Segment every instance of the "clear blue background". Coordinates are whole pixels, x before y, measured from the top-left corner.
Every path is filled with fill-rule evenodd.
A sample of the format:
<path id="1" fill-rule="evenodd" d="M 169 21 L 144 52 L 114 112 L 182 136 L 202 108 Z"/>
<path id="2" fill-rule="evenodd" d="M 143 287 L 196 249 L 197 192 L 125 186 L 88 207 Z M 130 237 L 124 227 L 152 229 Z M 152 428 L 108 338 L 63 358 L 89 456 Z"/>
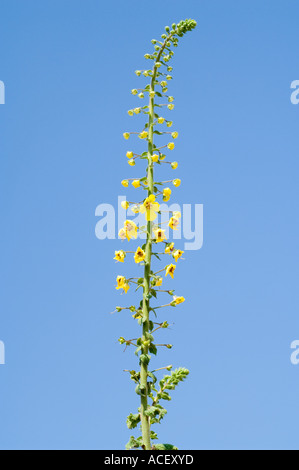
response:
<path id="1" fill-rule="evenodd" d="M 290 103 L 290 83 L 299 78 L 298 4 L 297 0 L 193 0 L 160 2 L 79 0 L 2 0 L 0 6 L 0 79 L 6 84 L 6 105 L 0 106 L 1 304 L 0 338 L 6 345 L 6 366 L 0 366 L 0 449 L 122 449 L 131 434 L 126 428 L 125 417 L 139 405 L 133 384 L 122 370 L 138 366 L 132 350 L 125 351 L 116 343 L 119 336 L 135 337 L 139 331 L 129 313 L 110 315 L 115 305 L 134 302 L 132 289 L 125 299 L 113 288 L 121 267 L 113 262 L 113 253 L 121 244 L 117 241 L 99 241 L 95 236 L 95 207 L 104 202 L 116 205 L 117 195 L 126 194 L 119 181 L 129 175 L 139 175 L 141 168 L 129 169 L 125 155 L 128 146 L 121 136 L 132 124 L 125 111 L 140 102 L 129 91 L 140 84 L 133 71 L 145 67 L 144 53 L 151 51 L 150 40 L 162 34 L 165 25 L 190 16 L 198 21 L 198 29 L 184 38 L 176 51 L 174 77 L 170 90 L 177 100 L 173 116 L 180 138 L 172 157 L 181 163 L 176 173 L 184 181 L 172 201 L 204 204 L 204 247 L 198 252 L 189 252 L 177 270 L 174 282 L 167 281 L 188 299 L 184 305 L 161 316 L 175 323 L 170 331 L 160 334 L 160 340 L 174 343 L 175 349 L 163 352 L 154 365 L 184 365 L 192 370 L 187 382 L 174 392 L 168 415 L 159 430 L 160 442 L 172 442 L 183 449 L 298 449 L 299 391 L 299 368 L 290 363 L 290 342 L 299 338 L 298 301 L 298 150 L 299 107 Z"/>

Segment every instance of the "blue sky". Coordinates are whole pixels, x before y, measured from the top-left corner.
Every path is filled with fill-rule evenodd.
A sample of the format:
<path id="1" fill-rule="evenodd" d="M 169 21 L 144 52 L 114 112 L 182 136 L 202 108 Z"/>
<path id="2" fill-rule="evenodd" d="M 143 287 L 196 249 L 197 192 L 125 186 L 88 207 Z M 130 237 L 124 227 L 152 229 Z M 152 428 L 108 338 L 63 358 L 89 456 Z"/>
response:
<path id="1" fill-rule="evenodd" d="M 298 141 L 299 107 L 291 104 L 290 82 L 299 79 L 298 2 L 294 0 L 207 1 L 195 0 L 157 2 L 76 0 L 27 1 L 3 0 L 0 7 L 0 78 L 6 85 L 6 104 L 0 106 L 1 140 L 0 176 L 1 198 L 1 303 L 0 338 L 6 345 L 6 366 L 0 366 L 0 449 L 122 449 L 130 435 L 124 419 L 139 406 L 133 384 L 122 370 L 138 367 L 132 349 L 125 352 L 117 343 L 118 336 L 135 337 L 139 330 L 129 314 L 108 314 L 125 299 L 113 288 L 120 268 L 111 258 L 120 245 L 116 240 L 100 241 L 95 237 L 95 208 L 102 203 L 116 204 L 118 195 L 126 194 L 119 181 L 139 170 L 129 170 L 125 155 L 127 145 L 122 136 L 132 122 L 125 112 L 137 102 L 129 91 L 140 84 L 133 70 L 146 67 L 143 55 L 150 50 L 150 40 L 162 34 L 165 25 L 190 16 L 198 21 L 198 29 L 183 39 L 175 55 L 171 93 L 177 98 L 172 117 L 180 136 L 173 158 L 181 163 L 176 172 L 183 184 L 175 193 L 176 202 L 204 204 L 204 244 L 201 250 L 187 253 L 172 283 L 187 300 L 183 305 L 164 314 L 174 324 L 161 340 L 175 344 L 174 350 L 161 352 L 154 365 L 179 364 L 190 369 L 190 377 L 173 395 L 168 415 L 159 429 L 160 441 L 173 443 L 182 449 L 298 449 L 298 416 L 299 367 L 290 363 L 290 343 L 299 338 L 298 301 Z M 125 301 L 132 304 L 135 297 L 131 291 Z"/>

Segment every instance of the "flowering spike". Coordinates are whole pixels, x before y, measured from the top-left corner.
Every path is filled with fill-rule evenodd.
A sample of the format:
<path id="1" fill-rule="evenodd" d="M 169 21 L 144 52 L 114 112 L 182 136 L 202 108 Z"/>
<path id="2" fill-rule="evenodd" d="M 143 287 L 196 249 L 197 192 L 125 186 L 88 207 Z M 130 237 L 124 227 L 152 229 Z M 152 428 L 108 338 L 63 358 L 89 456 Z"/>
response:
<path id="1" fill-rule="evenodd" d="M 137 77 L 149 77 L 149 83 L 143 88 L 132 88 L 131 94 L 142 99 L 147 95 L 149 99 L 148 105 L 129 109 L 128 116 L 147 115 L 149 121 L 135 132 L 124 132 L 123 136 L 125 140 L 131 139 L 135 133 L 147 146 L 147 150 L 139 156 L 131 150 L 127 151 L 128 164 L 133 167 L 136 163 L 136 159 L 147 162 L 146 176 L 139 178 L 124 179 L 121 183 L 126 188 L 131 184 L 134 188 L 146 190 L 146 197 L 138 203 L 124 201 L 120 204 L 126 210 L 130 208 L 133 213 L 140 213 L 144 218 L 145 225 L 139 227 L 132 221 L 126 220 L 123 227 L 119 232 L 119 238 L 124 241 L 137 238 L 138 230 L 146 235 L 146 243 L 131 251 L 117 250 L 114 258 L 117 262 L 124 263 L 130 252 L 136 264 L 143 267 L 142 276 L 134 278 L 127 278 L 123 275 L 118 275 L 116 289 L 126 293 L 134 283 L 137 290 L 142 289 L 142 299 L 138 307 L 117 307 L 115 311 L 129 310 L 142 328 L 142 335 L 133 341 L 120 337 L 119 342 L 127 347 L 132 345 L 136 347 L 135 353 L 139 358 L 140 372 L 128 371 L 135 384 L 140 403 L 138 413 L 128 415 L 127 422 L 129 429 L 135 428 L 140 422 L 142 435 L 136 439 L 132 436 L 126 449 L 141 447 L 146 450 L 163 448 L 159 444 L 152 446 L 151 440 L 157 437 L 151 429 L 152 425 L 161 421 L 166 412 L 159 400 L 170 400 L 169 391 L 173 389 L 190 374 L 187 369 L 179 368 L 160 380 L 160 388 L 156 386 L 157 378 L 153 373 L 165 369 L 170 372 L 172 366 L 163 367 L 150 373 L 149 366 L 152 355 L 156 355 L 159 345 L 171 350 L 172 344 L 156 344 L 153 335 L 157 330 L 170 327 L 167 322 L 154 323 L 152 316 L 157 316 L 156 309 L 175 307 L 185 301 L 184 296 L 173 296 L 174 291 L 157 289 L 174 276 L 178 261 L 184 252 L 174 246 L 174 242 L 167 242 L 165 232 L 159 223 L 160 201 L 168 202 L 173 191 L 168 187 L 164 187 L 165 183 L 172 183 L 176 187 L 180 187 L 181 179 L 175 179 L 165 182 L 154 182 L 154 167 L 167 163 L 175 170 L 179 163 L 165 161 L 166 155 L 160 149 L 173 151 L 175 147 L 174 141 L 158 148 L 154 142 L 155 135 L 170 134 L 173 140 L 178 139 L 178 132 L 159 132 L 156 126 L 160 129 L 172 127 L 173 122 L 158 114 L 158 110 L 162 108 L 168 112 L 174 109 L 174 97 L 166 95 L 172 76 L 168 74 L 174 69 L 169 65 L 174 53 L 171 46 L 177 47 L 179 38 L 196 27 L 196 21 L 189 19 L 165 27 L 165 32 L 161 37 L 163 41 L 152 39 L 153 53 L 147 52 L 143 57 L 153 64 L 151 69 L 134 71 Z M 153 257 L 160 259 L 162 255 L 171 257 L 172 262 L 155 273 L 151 270 Z M 164 293 L 171 295 L 171 302 L 153 307 L 151 300 Z M 180 222 L 181 212 L 173 212 L 167 224 L 172 230 L 176 230 Z M 158 98 L 165 101 L 162 103 L 155 103 Z M 162 272 L 167 279 L 163 279 Z M 163 249 L 155 249 L 159 246 Z"/>

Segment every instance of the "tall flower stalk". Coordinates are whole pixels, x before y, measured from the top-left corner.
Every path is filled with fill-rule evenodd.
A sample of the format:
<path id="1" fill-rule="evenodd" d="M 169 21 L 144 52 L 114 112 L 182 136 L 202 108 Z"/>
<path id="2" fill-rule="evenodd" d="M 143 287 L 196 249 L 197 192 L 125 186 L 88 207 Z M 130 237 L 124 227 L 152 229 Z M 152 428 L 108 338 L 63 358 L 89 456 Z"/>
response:
<path id="1" fill-rule="evenodd" d="M 162 224 L 158 223 L 160 212 L 159 197 L 166 203 L 170 198 L 172 191 L 167 185 L 171 182 L 177 188 L 182 182 L 177 178 L 161 182 L 154 182 L 154 165 L 169 164 L 174 171 L 178 167 L 177 162 L 166 162 L 164 149 L 172 151 L 175 146 L 173 141 L 157 148 L 153 137 L 170 134 L 173 140 L 178 137 L 178 132 L 156 130 L 158 126 L 172 127 L 172 121 L 166 119 L 158 113 L 167 107 L 170 112 L 174 109 L 174 98 L 168 95 L 168 82 L 172 80 L 172 67 L 168 64 L 174 54 L 171 47 L 177 47 L 179 38 L 196 27 L 195 20 L 186 20 L 165 28 L 166 33 L 162 34 L 162 40 L 151 40 L 155 51 L 151 54 L 145 54 L 145 58 L 153 61 L 153 67 L 148 70 L 136 70 L 136 76 L 150 77 L 150 82 L 142 89 L 133 89 L 132 93 L 142 99 L 148 94 L 150 104 L 127 111 L 130 116 L 142 114 L 148 116 L 148 121 L 140 132 L 126 132 L 122 135 L 127 141 L 134 133 L 142 140 L 147 141 L 147 150 L 141 154 L 137 154 L 130 150 L 127 154 L 129 166 L 135 166 L 138 159 L 147 161 L 146 177 L 127 179 L 122 181 L 123 187 L 128 187 L 130 182 L 134 188 L 143 188 L 147 193 L 147 197 L 139 202 L 131 202 L 123 201 L 122 206 L 125 210 L 130 208 L 134 214 L 144 214 L 147 224 L 138 226 L 131 220 L 126 220 L 118 236 L 123 240 L 137 238 L 138 232 L 146 234 L 146 243 L 134 251 L 119 250 L 114 253 L 116 261 L 123 263 L 127 255 L 132 253 L 136 264 L 143 265 L 143 277 L 127 278 L 122 275 L 118 275 L 116 289 L 122 289 L 126 294 L 132 285 L 136 285 L 136 290 L 143 289 L 142 299 L 138 306 L 116 307 L 116 311 L 130 310 L 142 329 L 142 335 L 136 339 L 119 338 L 119 342 L 127 347 L 132 345 L 136 347 L 135 353 L 139 358 L 140 371 L 127 371 L 136 385 L 136 392 L 140 398 L 140 406 L 136 414 L 130 414 L 127 419 L 129 430 L 141 425 L 141 435 L 136 438 L 132 436 L 126 448 L 141 448 L 145 450 L 158 449 L 177 449 L 171 444 L 151 444 L 157 439 L 157 435 L 152 429 L 152 425 L 160 423 L 167 412 L 160 402 L 170 400 L 169 390 L 174 390 L 177 385 L 187 377 L 189 371 L 183 367 L 173 370 L 171 365 L 152 371 L 149 367 L 152 354 L 156 355 L 159 347 L 172 348 L 170 344 L 156 344 L 153 336 L 158 330 L 170 327 L 166 321 L 154 322 L 152 316 L 157 317 L 157 309 L 176 306 L 185 301 L 184 297 L 173 296 L 174 290 L 160 290 L 163 280 L 161 272 L 173 278 L 177 260 L 182 257 L 183 251 L 175 247 L 173 242 L 168 242 Z M 173 257 L 172 261 L 156 272 L 152 271 L 152 260 L 154 256 L 160 260 L 160 256 Z M 168 223 L 169 229 L 176 230 L 180 222 L 181 212 L 172 212 Z M 165 293 L 171 295 L 171 300 L 165 304 L 152 307 L 151 300 Z M 157 373 L 162 370 L 173 371 L 158 382 Z M 168 102 L 156 102 L 158 98 Z M 161 92 L 156 88 L 161 87 Z M 162 249 L 156 249 L 162 245 Z"/>

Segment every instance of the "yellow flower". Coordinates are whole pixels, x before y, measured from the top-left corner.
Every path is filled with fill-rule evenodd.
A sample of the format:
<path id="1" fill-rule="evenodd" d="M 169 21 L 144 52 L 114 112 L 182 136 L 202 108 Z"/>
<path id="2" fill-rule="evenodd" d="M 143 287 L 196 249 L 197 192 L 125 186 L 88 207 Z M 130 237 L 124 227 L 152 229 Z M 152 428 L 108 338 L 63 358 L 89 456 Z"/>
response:
<path id="1" fill-rule="evenodd" d="M 141 187 L 140 186 L 140 180 L 134 180 L 132 183 L 132 184 L 134 187 L 135 188 Z"/>
<path id="2" fill-rule="evenodd" d="M 144 251 L 139 247 L 138 247 L 135 253 L 134 257 L 135 263 L 139 263 L 145 259 L 145 255 L 146 256 Z"/>
<path id="3" fill-rule="evenodd" d="M 173 183 L 175 187 L 179 187 L 181 183 L 181 180 L 180 179 L 177 179 L 173 180 Z"/>
<path id="4" fill-rule="evenodd" d="M 131 89 L 131 93 L 134 95 L 135 95 L 139 92 L 138 91 L 137 89 L 133 89 L 132 91 Z"/>
<path id="5" fill-rule="evenodd" d="M 117 261 L 121 262 L 125 262 L 124 261 L 126 255 L 124 251 L 122 250 L 118 251 L 115 251 L 115 255 L 114 259 Z"/>
<path id="6" fill-rule="evenodd" d="M 172 264 L 168 265 L 166 268 L 166 272 L 165 276 L 167 276 L 169 274 L 173 279 L 173 275 L 176 268 L 176 265 Z"/>
<path id="7" fill-rule="evenodd" d="M 147 221 L 151 221 L 156 220 L 157 216 L 156 212 L 158 212 L 160 207 L 158 203 L 156 202 L 156 198 L 153 194 L 146 198 L 145 200 L 141 206 L 140 209 L 141 214 L 145 213 L 146 215 L 146 219 Z"/>
<path id="8" fill-rule="evenodd" d="M 128 159 L 128 164 L 131 166 L 135 166 L 136 164 L 135 160 L 134 159 L 130 159 L 129 161 Z"/>
<path id="9" fill-rule="evenodd" d="M 165 252 L 167 254 L 171 254 L 173 252 L 174 246 L 174 242 L 170 243 L 167 247 L 166 245 Z"/>
<path id="10" fill-rule="evenodd" d="M 185 300 L 186 299 L 182 296 L 178 297 L 180 296 L 174 296 L 173 299 L 174 300 L 176 305 L 183 303 Z"/>
<path id="11" fill-rule="evenodd" d="M 134 213 L 139 213 L 140 211 L 140 206 L 137 204 L 131 207 L 131 211 Z"/>
<path id="12" fill-rule="evenodd" d="M 151 156 L 153 157 L 152 158 L 153 162 L 157 163 L 159 159 L 159 155 L 155 154 Z"/>
<path id="13" fill-rule="evenodd" d="M 121 207 L 125 210 L 127 210 L 129 207 L 130 206 L 128 201 L 122 201 L 121 203 Z"/>
<path id="14" fill-rule="evenodd" d="M 117 290 L 123 288 L 124 283 L 125 285 L 126 280 L 124 276 L 117 276 L 117 280 L 116 278 L 117 284 L 116 288 Z"/>
<path id="15" fill-rule="evenodd" d="M 169 150 L 173 150 L 175 148 L 175 144 L 172 142 L 170 142 L 170 144 L 169 142 L 167 146 Z"/>
<path id="16" fill-rule="evenodd" d="M 170 197 L 172 192 L 170 188 L 165 188 L 163 191 L 163 201 L 165 202 L 169 201 Z"/>
<path id="17" fill-rule="evenodd" d="M 131 316 L 135 319 L 141 319 L 142 317 L 142 310 L 141 312 L 139 311 L 137 312 Z"/>
<path id="18" fill-rule="evenodd" d="M 162 242 L 165 240 L 166 240 L 165 232 L 166 231 L 159 228 L 157 228 L 153 230 L 154 234 L 155 234 L 156 240 L 155 240 L 157 243 Z"/>
<path id="19" fill-rule="evenodd" d="M 170 96 L 168 98 L 168 102 L 171 103 L 174 101 L 174 97 Z"/>
<path id="20" fill-rule="evenodd" d="M 154 92 L 156 91 L 150 91 L 149 96 L 151 97 L 149 98 L 154 98 L 156 93 Z"/>
<path id="21" fill-rule="evenodd" d="M 134 110 L 133 110 L 135 114 L 139 114 L 141 112 L 141 108 L 139 106 L 138 108 L 134 108 Z"/>
<path id="22" fill-rule="evenodd" d="M 138 77 L 141 75 L 141 71 L 140 70 L 136 70 L 135 73 Z"/>
<path id="23" fill-rule="evenodd" d="M 176 262 L 177 262 L 178 259 L 181 258 L 182 254 L 183 256 L 184 251 L 180 250 L 175 250 L 172 255 Z"/>
<path id="24" fill-rule="evenodd" d="M 173 105 L 175 104 L 169 104 L 168 107 L 169 110 L 173 110 L 175 106 Z"/>
<path id="25" fill-rule="evenodd" d="M 143 131 L 139 134 L 139 138 L 142 139 L 146 139 L 148 137 L 148 133 L 147 131 Z"/>
<path id="26" fill-rule="evenodd" d="M 181 218 L 181 212 L 179 211 L 174 211 L 173 213 L 173 217 L 177 218 Z"/>
<path id="27" fill-rule="evenodd" d="M 130 137 L 130 133 L 126 132 L 123 134 L 123 136 L 127 141 Z"/>
<path id="28" fill-rule="evenodd" d="M 164 154 L 160 154 L 160 161 L 163 161 L 166 157 L 166 155 Z"/>
<path id="29" fill-rule="evenodd" d="M 119 234 L 119 239 L 120 237 L 123 241 L 126 237 L 126 232 L 124 228 L 120 229 L 118 236 Z"/>
<path id="30" fill-rule="evenodd" d="M 178 134 L 179 136 L 178 132 L 174 132 L 171 134 L 174 139 L 178 138 Z"/>
<path id="31" fill-rule="evenodd" d="M 131 288 L 130 287 L 129 283 L 125 283 L 123 287 L 123 289 L 126 295 L 127 291 Z"/>
<path id="32" fill-rule="evenodd" d="M 165 118 L 161 117 L 160 116 L 157 120 L 159 124 L 163 124 L 165 122 Z"/>
<path id="33" fill-rule="evenodd" d="M 129 116 L 133 116 L 134 114 L 133 110 L 128 110 L 128 114 Z"/>
<path id="34" fill-rule="evenodd" d="M 144 93 L 140 92 L 142 93 L 139 93 L 138 97 L 141 99 L 145 98 L 144 97 Z"/>
<path id="35" fill-rule="evenodd" d="M 117 284 L 116 289 L 123 289 L 126 294 L 128 290 L 129 290 L 130 286 L 128 282 L 127 282 L 125 277 L 123 276 L 117 276 Z"/>
<path id="36" fill-rule="evenodd" d="M 125 235 L 126 235 L 128 241 L 132 238 L 137 238 L 137 231 L 138 229 L 136 225 L 133 221 L 126 220 L 124 224 Z"/>
<path id="37" fill-rule="evenodd" d="M 163 279 L 162 277 L 158 277 L 160 278 L 156 279 L 155 283 L 155 287 L 158 287 L 162 285 Z"/>
<path id="38" fill-rule="evenodd" d="M 129 183 L 129 181 L 128 180 L 123 180 L 121 183 L 124 187 L 128 187 Z"/>
<path id="39" fill-rule="evenodd" d="M 161 80 L 160 85 L 163 87 L 167 86 L 167 81 L 162 81 Z"/>
<path id="40" fill-rule="evenodd" d="M 179 219 L 175 217 L 171 217 L 168 224 L 169 227 L 174 230 L 177 230 L 177 226 L 179 225 Z"/>
<path id="41" fill-rule="evenodd" d="M 175 170 L 178 166 L 178 162 L 172 162 L 171 165 L 172 169 L 174 169 Z"/>
<path id="42" fill-rule="evenodd" d="M 126 154 L 127 158 L 131 159 L 132 157 L 133 159 L 134 153 L 132 151 L 128 151 Z"/>
<path id="43" fill-rule="evenodd" d="M 172 127 L 173 123 L 172 121 L 167 121 L 167 127 Z"/>

